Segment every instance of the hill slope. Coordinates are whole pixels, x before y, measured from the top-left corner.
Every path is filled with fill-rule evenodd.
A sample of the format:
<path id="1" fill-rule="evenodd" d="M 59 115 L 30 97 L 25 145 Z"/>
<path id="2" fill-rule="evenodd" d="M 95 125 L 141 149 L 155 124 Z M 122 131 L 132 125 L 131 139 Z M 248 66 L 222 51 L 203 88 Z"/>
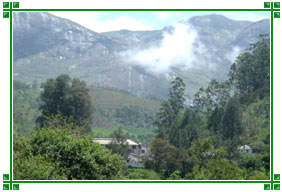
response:
<path id="1" fill-rule="evenodd" d="M 161 98 L 166 98 L 170 79 L 176 76 L 183 77 L 187 86 L 187 95 L 190 100 L 198 88 L 205 85 L 213 78 L 220 80 L 224 79 L 234 59 L 249 43 L 253 42 L 260 33 L 269 33 L 269 19 L 257 22 L 241 21 L 234 21 L 223 16 L 219 15 L 196 16 L 172 26 L 168 26 L 160 30 L 146 31 L 131 31 L 125 30 L 102 33 L 97 33 L 71 21 L 46 13 L 24 13 L 14 13 L 14 79 L 30 83 L 36 80 L 40 83 L 51 77 L 55 77 L 60 74 L 65 73 L 84 80 L 89 84 L 105 87 L 111 87 L 125 90 L 140 96 L 151 96 Z M 178 40 L 170 47 L 166 43 L 169 38 Z M 159 72 L 158 68 L 164 65 L 169 65 L 166 70 Z M 185 31 L 184 37 L 177 36 L 180 29 L 180 35 L 184 27 Z M 156 57 L 152 54 L 162 53 L 168 47 L 168 51 Z M 178 43 L 188 49 L 185 53 Z M 168 59 L 162 59 L 163 55 L 167 55 Z M 191 36 L 195 39 L 188 41 Z M 176 51 L 176 57 L 172 52 Z"/>

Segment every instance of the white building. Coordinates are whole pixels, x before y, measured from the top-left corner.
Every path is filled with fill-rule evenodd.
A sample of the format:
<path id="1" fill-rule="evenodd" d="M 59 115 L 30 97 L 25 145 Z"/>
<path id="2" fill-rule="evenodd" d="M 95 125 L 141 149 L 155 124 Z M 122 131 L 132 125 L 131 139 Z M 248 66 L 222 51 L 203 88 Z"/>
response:
<path id="1" fill-rule="evenodd" d="M 141 162 L 143 158 L 147 153 L 147 152 L 146 148 L 142 147 L 141 144 L 139 144 L 129 139 L 128 138 L 125 142 L 129 147 L 129 153 L 127 161 L 130 162 Z M 111 144 L 115 141 L 114 138 L 95 138 L 94 137 L 93 142 L 99 143 L 101 145 L 106 146 Z"/>
<path id="2" fill-rule="evenodd" d="M 237 148 L 239 152 L 246 153 L 250 153 L 251 155 L 252 151 L 252 148 L 251 147 L 247 145 L 242 145 L 244 146 L 241 146 Z"/>

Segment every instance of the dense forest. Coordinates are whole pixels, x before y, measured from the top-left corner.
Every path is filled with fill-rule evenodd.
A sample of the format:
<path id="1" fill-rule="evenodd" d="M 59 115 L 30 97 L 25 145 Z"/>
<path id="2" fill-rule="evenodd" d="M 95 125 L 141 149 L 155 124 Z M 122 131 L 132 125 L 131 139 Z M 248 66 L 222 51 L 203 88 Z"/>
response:
<path id="1" fill-rule="evenodd" d="M 194 97 L 193 103 L 187 104 L 185 92 L 186 86 L 181 77 L 177 77 L 172 80 L 167 100 L 163 101 L 152 98 L 140 98 L 125 91 L 92 86 L 88 87 L 84 81 L 65 75 L 61 75 L 54 79 L 48 79 L 40 88 L 36 81 L 32 84 L 28 85 L 18 81 L 14 81 L 13 117 L 14 121 L 14 143 L 13 162 L 14 179 L 104 179 L 146 179 L 157 180 L 161 179 L 174 180 L 260 180 L 269 179 L 270 148 L 270 54 L 269 39 L 261 34 L 259 41 L 237 57 L 229 72 L 227 80 L 220 82 L 213 80 L 205 87 L 200 88 Z M 145 145 L 149 150 L 149 154 L 144 161 L 144 166 L 139 169 L 125 165 L 129 145 L 114 143 L 107 148 L 91 141 L 95 137 L 114 137 L 120 142 L 130 138 Z M 238 148 L 247 145 L 252 148 L 252 153 L 239 152 Z"/>

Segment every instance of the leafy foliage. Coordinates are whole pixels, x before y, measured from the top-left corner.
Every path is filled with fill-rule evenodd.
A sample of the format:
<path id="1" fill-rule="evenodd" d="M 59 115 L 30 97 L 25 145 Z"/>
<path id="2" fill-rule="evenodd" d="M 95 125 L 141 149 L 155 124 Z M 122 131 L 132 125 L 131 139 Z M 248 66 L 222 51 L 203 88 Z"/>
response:
<path id="1" fill-rule="evenodd" d="M 147 161 L 145 167 L 150 168 L 154 170 L 159 173 L 162 172 L 163 176 L 167 177 L 174 172 L 174 171 L 179 170 L 182 168 L 182 164 L 185 158 L 185 154 L 182 151 L 170 144 L 166 141 L 159 138 L 152 140 L 151 149 L 150 148 L 151 152 L 150 160 Z"/>
<path id="2" fill-rule="evenodd" d="M 170 130 L 173 126 L 174 121 L 176 120 L 178 115 L 184 107 L 184 103 L 185 99 L 184 97 L 185 85 L 182 79 L 178 77 L 176 77 L 171 83 L 171 87 L 169 93 L 169 98 L 168 100 L 161 103 L 161 105 L 159 113 L 157 113 L 156 125 L 158 126 L 158 137 L 164 139 L 168 139 Z"/>
<path id="3" fill-rule="evenodd" d="M 265 34 L 260 36 L 260 41 L 254 44 L 251 44 L 250 48 L 244 53 L 238 56 L 235 62 L 231 67 L 230 74 L 229 72 L 230 81 L 232 81 L 236 87 L 239 93 L 243 96 L 245 100 L 252 100 L 255 93 L 261 97 L 269 96 L 270 86 L 270 41 Z"/>
<path id="4" fill-rule="evenodd" d="M 146 169 L 130 169 L 127 178 L 131 180 L 160 180 L 160 176 L 155 171 Z"/>
<path id="5" fill-rule="evenodd" d="M 269 40 L 262 35 L 260 41 L 254 44 L 244 53 L 237 57 L 236 62 L 232 65 L 229 75 L 229 80 L 221 82 L 212 80 L 206 88 L 201 88 L 196 94 L 192 106 L 179 105 L 184 100 L 172 96 L 177 95 L 181 95 L 182 89 L 175 89 L 174 82 L 172 82 L 172 89 L 179 94 L 170 94 L 170 98 L 162 103 L 158 117 L 158 133 L 157 138 L 162 138 L 153 140 L 151 147 L 152 161 L 147 161 L 147 165 L 151 165 L 152 168 L 162 175 L 163 178 L 178 179 L 211 179 L 215 180 L 228 179 L 266 179 L 269 174 L 269 120 L 270 116 L 269 93 L 270 88 L 269 73 Z M 253 154 L 246 154 L 238 152 L 238 147 L 246 144 L 251 146 L 253 150 Z M 176 155 L 180 149 L 184 155 L 184 159 Z M 175 164 L 170 164 L 172 156 Z"/>
<path id="6" fill-rule="evenodd" d="M 206 88 L 201 88 L 196 95 L 192 105 L 188 106 L 185 96 L 185 85 L 182 79 L 177 77 L 172 81 L 168 99 L 162 102 L 138 98 L 126 92 L 91 87 L 91 94 L 96 96 L 92 101 L 97 101 L 94 122 L 95 129 L 103 127 L 102 135 L 115 138 L 114 142 L 109 146 L 110 150 L 93 143 L 90 137 L 86 135 L 86 128 L 91 117 L 91 103 L 85 83 L 77 79 L 72 79 L 66 75 L 62 75 L 54 79 L 49 79 L 43 86 L 44 90 L 41 95 L 42 102 L 41 109 L 44 129 L 39 128 L 31 135 L 24 137 L 15 135 L 14 142 L 14 168 L 16 178 L 35 179 L 161 179 L 211 179 L 215 180 L 228 179 L 268 179 L 270 167 L 269 140 L 270 105 L 269 98 L 270 83 L 269 78 L 269 40 L 262 36 L 260 41 L 254 44 L 237 58 L 230 70 L 228 81 L 218 82 L 213 79 Z M 151 141 L 150 154 L 145 163 L 146 169 L 125 169 L 124 160 L 128 155 L 128 147 L 125 142 L 128 137 L 136 141 L 145 140 L 147 144 L 155 134 L 155 140 Z M 21 114 L 14 114 L 15 126 L 16 130 L 20 123 L 24 122 L 23 113 L 30 114 L 30 111 L 36 111 L 36 106 L 32 107 L 28 97 L 34 98 L 38 93 L 33 87 L 21 83 L 15 83 L 16 97 L 14 101 L 14 109 L 20 110 Z M 253 154 L 247 154 L 238 151 L 238 146 L 247 145 L 252 146 Z M 159 109 L 156 118 L 156 134 L 151 133 L 154 129 L 152 115 Z M 114 94 L 106 98 L 99 93 L 104 92 Z M 38 169 L 32 173 L 28 170 L 36 168 L 37 165 Z M 119 126 L 125 124 L 125 130 Z M 103 91 L 98 92 L 92 91 L 98 89 Z M 124 98 L 129 99 L 127 104 Z M 21 105 L 21 101 L 26 104 Z"/>
<path id="7" fill-rule="evenodd" d="M 205 124 L 201 115 L 201 114 L 196 111 L 192 109 L 187 108 L 184 113 L 185 114 L 180 114 L 176 120 L 175 121 L 173 128 L 170 130 L 169 135 L 169 142 L 175 146 L 179 148 L 188 148 L 193 141 L 199 137 L 200 131 L 204 128 Z"/>
<path id="8" fill-rule="evenodd" d="M 226 107 L 222 122 L 222 133 L 225 139 L 235 139 L 237 140 L 239 136 L 243 133 L 243 128 L 241 124 L 241 119 L 240 104 L 237 98 L 235 97 L 234 97 L 230 99 L 226 106 Z"/>
<path id="9" fill-rule="evenodd" d="M 42 127 L 45 122 L 45 118 L 52 115 L 61 114 L 66 117 L 72 117 L 77 125 L 82 125 L 90 123 L 92 110 L 92 105 L 88 89 L 85 82 L 75 78 L 71 79 L 68 75 L 61 75 L 54 79 L 48 79 L 42 86 L 44 90 L 43 91 L 40 96 L 42 103 L 40 109 L 42 112 L 42 116 L 38 117 L 38 121 Z"/>
<path id="10" fill-rule="evenodd" d="M 39 112 L 38 108 L 40 104 L 39 95 L 40 94 L 39 90 L 35 90 L 30 86 L 24 83 L 18 81 L 14 81 L 13 84 L 13 126 L 15 134 L 23 135 L 27 135 L 31 133 L 34 129 L 36 125 L 35 121 L 38 117 L 40 114 L 40 110 Z"/>
<path id="11" fill-rule="evenodd" d="M 226 157 L 227 154 L 226 149 L 222 148 L 215 149 L 213 145 L 214 137 L 209 137 L 200 139 L 192 143 L 192 145 L 189 151 L 191 152 L 191 158 L 195 166 L 192 168 L 192 172 L 187 174 L 186 177 L 188 179 L 209 179 L 213 180 L 230 179 L 244 179 L 244 171 L 239 168 L 236 164 L 229 161 Z"/>
<path id="12" fill-rule="evenodd" d="M 206 111 L 208 113 L 216 108 L 219 108 L 224 106 L 227 102 L 230 97 L 230 85 L 228 81 L 220 83 L 215 80 L 212 80 L 209 84 L 207 88 L 205 90 L 202 86 L 199 90 L 195 95 L 195 97 L 193 101 L 195 108 Z"/>
<path id="13" fill-rule="evenodd" d="M 49 127 L 44 127 L 44 129 L 37 129 L 37 131 L 31 135 L 26 137 L 19 137 L 14 139 L 14 162 L 15 170 L 14 168 L 15 179 L 19 179 L 23 180 L 30 179 L 83 179 L 87 180 L 92 179 L 117 179 L 121 177 L 124 167 L 124 162 L 120 156 L 113 154 L 107 149 L 93 142 L 91 137 L 72 135 L 65 129 L 56 129 Z M 37 170 L 32 174 L 28 174 L 33 169 Z M 72 126 L 67 124 L 62 127 Z M 40 175 L 43 171 L 45 174 Z"/>

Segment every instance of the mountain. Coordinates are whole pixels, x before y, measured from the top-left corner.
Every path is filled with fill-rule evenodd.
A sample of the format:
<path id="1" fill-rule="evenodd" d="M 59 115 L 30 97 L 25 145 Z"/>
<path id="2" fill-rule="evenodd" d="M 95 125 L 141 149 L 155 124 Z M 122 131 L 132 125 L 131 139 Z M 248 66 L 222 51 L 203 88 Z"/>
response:
<path id="1" fill-rule="evenodd" d="M 234 41 L 237 45 L 242 47 L 246 47 L 251 43 L 255 43 L 258 39 L 258 34 L 270 34 L 270 28 L 269 19 L 264 19 L 257 22 L 255 22 L 251 24 L 244 28 L 236 38 Z"/>
<path id="2" fill-rule="evenodd" d="M 188 98 L 191 99 L 197 90 L 208 83 L 212 79 L 224 80 L 231 64 L 239 53 L 247 48 L 248 44 L 256 40 L 257 36 L 262 33 L 269 33 L 269 19 L 256 22 L 244 21 L 235 21 L 220 15 L 197 16 L 181 21 L 175 25 L 165 27 L 159 30 L 145 31 L 134 31 L 124 30 L 101 33 L 97 33 L 69 20 L 58 17 L 48 13 L 22 12 L 16 12 L 14 16 L 13 34 L 14 38 L 13 45 L 14 49 L 14 79 L 30 83 L 34 81 L 40 83 L 51 77 L 64 73 L 84 80 L 89 84 L 97 86 L 122 89 L 143 97 L 147 96 L 161 98 L 166 98 L 168 91 L 169 82 L 175 75 L 183 78 L 186 84 Z M 162 53 L 169 59 L 163 60 L 157 53 Z M 177 42 L 181 43 L 181 47 L 177 46 Z M 167 69 L 162 68 L 167 65 Z"/>

